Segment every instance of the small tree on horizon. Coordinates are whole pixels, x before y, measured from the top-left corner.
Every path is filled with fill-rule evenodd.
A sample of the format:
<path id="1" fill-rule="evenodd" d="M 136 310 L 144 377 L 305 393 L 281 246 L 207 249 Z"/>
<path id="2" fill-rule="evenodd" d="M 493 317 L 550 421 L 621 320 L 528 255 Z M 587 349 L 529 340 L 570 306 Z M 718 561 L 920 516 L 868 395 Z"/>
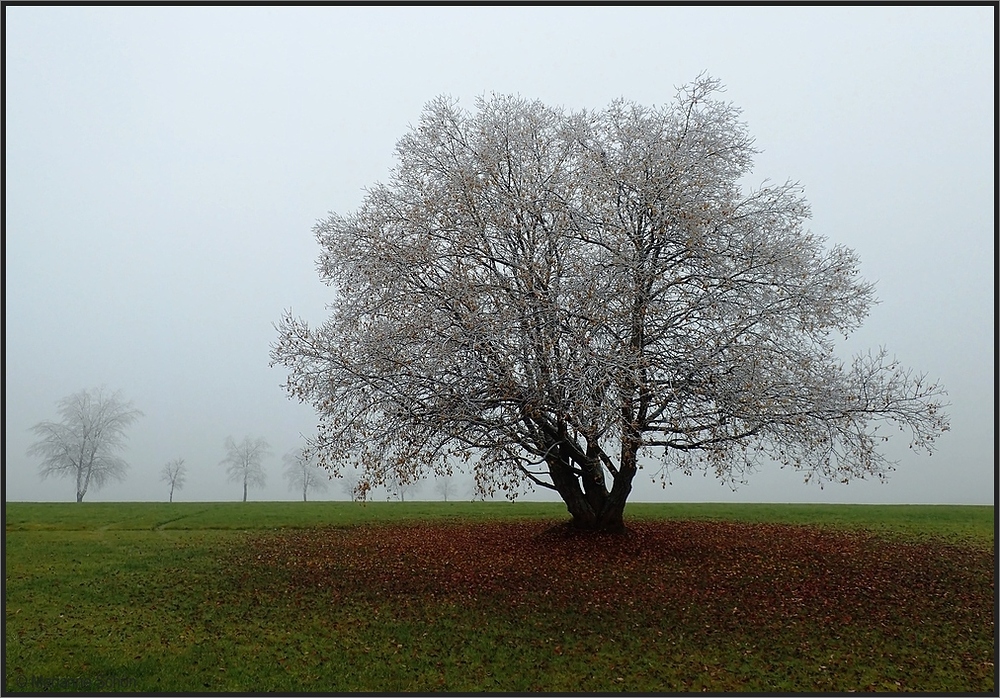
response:
<path id="1" fill-rule="evenodd" d="M 81 502 L 91 486 L 98 488 L 113 480 L 124 481 L 129 465 L 118 453 L 125 447 L 126 431 L 142 414 L 132 403 L 124 400 L 119 392 L 110 393 L 102 388 L 80 390 L 58 401 L 58 412 L 62 418 L 59 422 L 42 421 L 30 429 L 41 438 L 28 449 L 28 454 L 42 456 L 40 475 L 43 480 L 50 476 L 73 478 L 76 483 L 76 502 Z"/>
<path id="2" fill-rule="evenodd" d="M 359 499 L 359 490 L 360 478 L 355 468 L 346 468 L 335 475 L 340 478 L 340 486 L 342 490 L 348 497 L 351 501 L 355 501 Z"/>
<path id="3" fill-rule="evenodd" d="M 329 476 L 317 467 L 314 459 L 310 457 L 309 452 L 301 448 L 296 448 L 284 455 L 283 459 L 285 464 L 284 473 L 290 489 L 301 492 L 303 501 L 307 501 L 307 494 L 310 489 L 327 491 Z"/>
<path id="4" fill-rule="evenodd" d="M 442 498 L 446 503 L 449 499 L 449 495 L 453 495 L 458 490 L 453 476 L 449 474 L 438 475 L 434 480 L 434 489 Z"/>
<path id="5" fill-rule="evenodd" d="M 186 472 L 186 468 L 183 457 L 171 461 L 165 464 L 161 472 L 161 480 L 169 483 L 170 487 L 169 498 L 168 502 L 172 502 L 173 493 L 175 489 L 182 489 L 185 482 Z"/>
<path id="6" fill-rule="evenodd" d="M 248 436 L 238 443 L 231 436 L 226 438 L 225 445 L 227 456 L 219 463 L 227 466 L 228 481 L 242 483 L 243 494 L 242 501 L 246 503 L 249 486 L 264 487 L 266 483 L 266 476 L 262 466 L 262 459 L 270 453 L 269 445 L 264 438 L 252 439 Z"/>
<path id="7" fill-rule="evenodd" d="M 411 481 L 399 476 L 389 478 L 385 485 L 388 497 L 397 499 L 401 502 L 405 502 L 407 496 L 418 492 L 421 488 L 423 483 L 419 480 L 415 480 Z"/>

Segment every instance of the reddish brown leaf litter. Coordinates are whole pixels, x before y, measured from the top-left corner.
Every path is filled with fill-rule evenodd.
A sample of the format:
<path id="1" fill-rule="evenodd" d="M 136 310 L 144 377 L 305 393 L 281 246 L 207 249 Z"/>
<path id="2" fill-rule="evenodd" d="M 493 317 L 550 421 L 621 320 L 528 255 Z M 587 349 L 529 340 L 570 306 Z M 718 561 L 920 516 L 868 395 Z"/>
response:
<path id="1" fill-rule="evenodd" d="M 881 627 L 888 635 L 904 625 L 944 622 L 967 628 L 993 627 L 995 568 L 992 550 L 934 542 L 903 542 L 867 534 L 801 526 L 703 521 L 634 521 L 624 536 L 584 534 L 547 522 L 426 523 L 356 527 L 351 529 L 322 528 L 281 532 L 254 541 L 250 565 L 257 570 L 282 571 L 289 594 L 324 592 L 340 600 L 377 600 L 403 607 L 437 601 L 600 613 L 614 611 L 671 616 L 711 624 L 786 627 L 800 622 Z"/>

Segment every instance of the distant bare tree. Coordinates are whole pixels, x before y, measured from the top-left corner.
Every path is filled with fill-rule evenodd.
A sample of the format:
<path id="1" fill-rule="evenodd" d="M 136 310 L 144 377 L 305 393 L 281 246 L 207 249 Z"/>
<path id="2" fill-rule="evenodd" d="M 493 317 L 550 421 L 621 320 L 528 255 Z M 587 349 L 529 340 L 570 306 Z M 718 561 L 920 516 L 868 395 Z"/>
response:
<path id="1" fill-rule="evenodd" d="M 161 472 L 161 480 L 169 483 L 170 487 L 170 492 L 169 501 L 172 502 L 172 497 L 175 489 L 182 489 L 185 481 L 186 469 L 183 458 L 178 458 L 167 463 L 163 468 Z"/>
<path id="2" fill-rule="evenodd" d="M 227 455 L 220 464 L 227 466 L 227 474 L 231 482 L 242 482 L 243 488 L 243 501 L 247 501 L 247 493 L 250 486 L 264 487 L 266 483 L 266 476 L 261 463 L 264 456 L 270 453 L 269 445 L 264 438 L 252 439 L 248 436 L 237 444 L 232 437 L 227 437 L 225 444 Z"/>
<path id="3" fill-rule="evenodd" d="M 91 484 L 98 489 L 110 480 L 124 480 L 128 467 L 127 462 L 117 454 L 124 448 L 126 429 L 143 414 L 130 403 L 123 400 L 119 392 L 107 393 L 104 388 L 82 390 L 58 401 L 58 411 L 62 418 L 60 422 L 40 422 L 30 429 L 41 438 L 28 449 L 28 454 L 42 456 L 40 476 L 44 479 L 51 476 L 76 478 L 76 501 L 81 503 Z"/>
<path id="4" fill-rule="evenodd" d="M 453 477 L 450 475 L 444 475 L 435 478 L 434 487 L 435 491 L 440 495 L 444 501 L 448 501 L 450 495 L 454 495 L 458 489 Z"/>
<path id="5" fill-rule="evenodd" d="M 301 490 L 303 501 L 307 501 L 307 494 L 310 488 L 327 491 L 329 476 L 318 468 L 314 459 L 310 457 L 308 452 L 301 448 L 297 448 L 285 454 L 283 458 L 285 464 L 284 473 L 290 488 L 294 490 Z"/>
<path id="6" fill-rule="evenodd" d="M 348 497 L 353 500 L 359 499 L 358 488 L 360 481 L 357 471 L 353 469 L 344 469 L 341 474 L 341 488 Z"/>
<path id="7" fill-rule="evenodd" d="M 386 488 L 390 497 L 394 497 L 400 501 L 405 501 L 406 496 L 414 493 L 420 489 L 422 482 L 418 480 L 408 480 L 398 474 L 393 474 L 386 483 Z"/>

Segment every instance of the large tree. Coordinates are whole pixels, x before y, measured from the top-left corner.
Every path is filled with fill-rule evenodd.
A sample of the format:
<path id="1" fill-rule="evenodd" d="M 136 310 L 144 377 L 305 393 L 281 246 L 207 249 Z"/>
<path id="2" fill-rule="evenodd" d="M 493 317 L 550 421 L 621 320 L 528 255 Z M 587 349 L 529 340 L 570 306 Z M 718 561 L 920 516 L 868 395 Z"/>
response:
<path id="1" fill-rule="evenodd" d="M 310 489 L 326 491 L 328 487 L 329 477 L 326 472 L 318 467 L 313 453 L 302 448 L 297 448 L 283 455 L 284 466 L 284 474 L 290 489 L 301 492 L 303 501 L 307 501 L 308 492 Z"/>
<path id="2" fill-rule="evenodd" d="M 659 109 L 619 100 L 602 111 L 573 113 L 507 95 L 479 100 L 474 114 L 441 97 L 428 104 L 418 125 L 399 141 L 389 182 L 371 187 L 359 211 L 347 216 L 333 214 L 316 225 L 320 275 L 336 292 L 331 318 L 316 329 L 287 312 L 280 322 L 271 362 L 288 368 L 288 394 L 315 406 L 322 421 L 316 449 L 335 472 L 351 460 L 362 465 L 366 488 L 400 478 L 414 480 L 429 468 L 444 473 L 458 460 L 471 462 L 480 493 L 516 492 L 518 479 L 556 490 L 581 528 L 618 530 L 641 456 L 660 456 L 669 469 L 708 469 L 729 482 L 770 458 L 822 481 L 884 475 L 893 465 L 876 449 L 883 421 L 909 431 L 913 446 L 930 451 L 934 438 L 948 428 L 937 386 L 897 364 L 884 350 L 860 356 L 846 366 L 835 356 L 833 337 L 855 331 L 874 301 L 873 286 L 859 278 L 857 254 L 803 229 L 810 212 L 799 186 L 789 183 L 743 190 L 756 151 L 736 108 L 718 98 L 719 83 L 702 76 Z"/>
<path id="3" fill-rule="evenodd" d="M 219 463 L 227 467 L 227 474 L 231 482 L 241 483 L 243 490 L 242 501 L 246 502 L 249 486 L 265 487 L 266 482 L 266 475 L 262 463 L 264 457 L 270 453 L 269 445 L 264 438 L 252 439 L 248 436 L 238 443 L 230 436 L 225 440 L 226 457 Z"/>
<path id="4" fill-rule="evenodd" d="M 30 429 L 40 437 L 28 450 L 29 455 L 42 456 L 40 475 L 44 479 L 50 476 L 73 478 L 76 482 L 76 501 L 81 503 L 91 485 L 98 489 L 111 480 L 124 480 L 129 466 L 119 454 L 125 447 L 126 431 L 142 414 L 132 403 L 124 400 L 119 392 L 109 392 L 104 387 L 77 392 L 58 401 L 58 412 L 62 418 L 59 422 L 42 421 Z"/>

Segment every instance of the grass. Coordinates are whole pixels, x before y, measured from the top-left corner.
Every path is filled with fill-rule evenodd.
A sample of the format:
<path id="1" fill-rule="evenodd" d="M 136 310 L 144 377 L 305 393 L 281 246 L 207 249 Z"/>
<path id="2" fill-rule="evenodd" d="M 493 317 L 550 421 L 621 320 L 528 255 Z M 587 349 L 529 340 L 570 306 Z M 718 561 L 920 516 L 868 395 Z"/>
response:
<path id="1" fill-rule="evenodd" d="M 265 530 L 279 528 L 307 528 L 315 526 L 351 526 L 363 524 L 415 520 L 558 518 L 566 509 L 559 503 L 463 502 L 417 501 L 413 502 L 323 502 L 121 503 L 7 503 L 6 530 L 15 530 Z"/>
<path id="2" fill-rule="evenodd" d="M 252 503 L 160 503 L 6 504 L 5 549 L 5 691 L 272 692 L 687 691 L 888 691 L 995 692 L 993 507 L 798 505 L 630 505 L 626 513 L 635 531 L 625 539 L 571 537 L 549 529 L 566 515 L 558 503 Z"/>

